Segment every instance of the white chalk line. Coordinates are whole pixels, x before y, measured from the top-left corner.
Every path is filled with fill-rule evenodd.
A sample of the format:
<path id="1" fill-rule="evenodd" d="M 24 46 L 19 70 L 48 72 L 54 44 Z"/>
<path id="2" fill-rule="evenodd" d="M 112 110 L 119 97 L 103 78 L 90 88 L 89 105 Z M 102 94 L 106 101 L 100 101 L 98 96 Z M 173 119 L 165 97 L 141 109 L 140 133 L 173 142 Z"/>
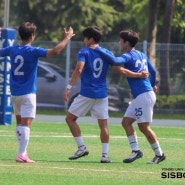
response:
<path id="1" fill-rule="evenodd" d="M 29 137 L 34 138 L 72 138 L 72 136 L 68 135 L 34 135 L 34 134 Z M 185 139 L 181 138 L 159 138 L 159 140 L 164 140 L 179 141 L 185 141 Z M 125 136 L 110 136 L 110 139 L 127 139 L 127 137 Z M 83 138 L 99 138 L 99 135 L 83 135 Z M 7 134 L 2 134 L 4 135 L 0 135 L 0 137 L 15 137 L 14 133 L 13 135 Z M 145 139 L 144 135 L 143 137 L 139 137 L 137 138 L 144 139 Z"/>
<path id="2" fill-rule="evenodd" d="M 19 167 L 26 168 L 37 168 L 42 169 L 40 168 L 49 169 L 61 170 L 65 171 L 63 170 L 67 171 L 66 170 L 72 171 L 70 170 L 77 171 L 85 171 L 100 172 L 108 172 L 113 173 L 111 172 L 118 173 L 130 173 L 145 174 L 158 174 L 158 173 L 150 171 L 135 171 L 131 170 L 133 171 L 123 170 L 113 170 L 101 169 L 81 168 L 66 168 L 55 166 L 51 166 L 53 167 L 49 166 L 49 167 L 43 166 L 27 165 L 28 164 L 22 165 L 12 165 L 4 164 L 0 164 L 1 167 L 16 167 L 21 168 Z"/>

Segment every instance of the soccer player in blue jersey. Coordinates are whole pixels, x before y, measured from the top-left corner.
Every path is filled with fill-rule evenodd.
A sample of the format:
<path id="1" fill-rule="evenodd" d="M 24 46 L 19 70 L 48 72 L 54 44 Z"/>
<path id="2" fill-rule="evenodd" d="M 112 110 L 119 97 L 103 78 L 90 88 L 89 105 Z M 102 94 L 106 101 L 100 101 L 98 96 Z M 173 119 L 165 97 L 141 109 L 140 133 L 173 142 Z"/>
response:
<path id="1" fill-rule="evenodd" d="M 155 154 L 155 156 L 149 163 L 153 164 L 157 164 L 161 162 L 166 158 L 160 146 L 156 135 L 150 127 L 150 122 L 152 122 L 153 112 L 153 108 L 156 101 L 156 97 L 155 93 L 157 92 L 156 81 L 156 71 L 149 60 L 147 56 L 143 53 L 135 49 L 135 45 L 136 45 L 139 39 L 139 35 L 137 33 L 130 30 L 124 30 L 120 32 L 120 38 L 119 45 L 121 50 L 126 51 L 126 53 L 121 55 L 120 57 L 116 57 L 104 52 L 98 48 L 96 49 L 103 59 L 114 62 L 118 61 L 124 63 L 124 67 L 134 72 L 148 71 L 150 77 L 146 78 L 132 78 L 128 77 L 128 82 L 133 96 L 133 100 L 127 109 L 124 116 L 122 120 L 122 125 L 126 132 L 130 146 L 132 150 L 131 155 L 127 158 L 122 161 L 125 163 L 130 163 L 142 157 L 143 153 L 139 149 L 137 136 L 133 124 L 136 121 L 141 132 L 145 135 L 153 150 Z M 122 75 L 122 67 L 116 66 L 116 70 Z"/>
<path id="2" fill-rule="evenodd" d="M 80 128 L 76 121 L 80 117 L 86 115 L 86 113 L 90 111 L 91 115 L 97 119 L 99 124 L 100 132 L 100 137 L 102 145 L 102 153 L 100 163 L 110 163 L 111 161 L 108 156 L 109 144 L 109 133 L 107 124 L 108 112 L 108 101 L 107 92 L 106 77 L 108 69 L 110 65 L 120 65 L 120 62 L 107 62 L 106 60 L 102 60 L 101 56 L 94 50 L 98 47 L 109 54 L 113 53 L 103 48 L 99 47 L 99 42 L 102 36 L 102 31 L 97 27 L 90 26 L 86 28 L 83 32 L 84 41 L 87 47 L 81 49 L 78 53 L 78 57 L 76 67 L 73 73 L 66 90 L 64 94 L 64 100 L 67 101 L 69 96 L 71 87 L 76 83 L 77 79 L 81 76 L 81 89 L 79 95 L 74 100 L 69 109 L 66 117 L 66 121 L 75 140 L 78 148 L 78 150 L 68 159 L 73 160 L 89 154 L 82 137 Z M 122 73 L 128 76 L 133 77 L 146 77 L 141 73 L 136 73 L 123 69 Z"/>
<path id="3" fill-rule="evenodd" d="M 15 130 L 18 143 L 18 153 L 16 157 L 16 162 L 31 163 L 35 162 L 28 157 L 27 148 L 30 136 L 30 129 L 32 121 L 36 114 L 36 93 L 37 87 L 36 82 L 38 61 L 39 57 L 51 57 L 56 55 L 60 53 L 67 44 L 70 39 L 74 36 L 73 29 L 70 27 L 68 31 L 64 30 L 65 38 L 58 44 L 53 48 L 49 49 L 31 46 L 31 45 L 35 38 L 36 27 L 35 23 L 25 22 L 20 25 L 18 29 L 19 35 L 21 39 L 21 44 L 0 49 L 0 56 L 4 57 L 9 55 L 11 62 L 10 87 L 11 91 L 13 108 L 16 118 L 17 125 Z"/>

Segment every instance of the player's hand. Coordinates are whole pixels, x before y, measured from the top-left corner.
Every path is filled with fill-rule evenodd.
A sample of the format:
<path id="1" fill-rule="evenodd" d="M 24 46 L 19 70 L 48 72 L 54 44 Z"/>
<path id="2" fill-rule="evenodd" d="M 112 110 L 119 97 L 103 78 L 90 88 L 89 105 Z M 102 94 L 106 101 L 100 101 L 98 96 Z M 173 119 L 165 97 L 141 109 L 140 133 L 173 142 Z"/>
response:
<path id="1" fill-rule="evenodd" d="M 69 30 L 67 31 L 65 27 L 64 29 L 65 39 L 66 37 L 69 41 L 73 36 L 75 36 L 74 32 L 72 27 L 70 26 Z"/>
<path id="2" fill-rule="evenodd" d="M 70 89 L 66 89 L 63 96 L 65 102 L 69 101 L 68 100 L 69 95 L 70 93 Z"/>
<path id="3" fill-rule="evenodd" d="M 159 92 L 158 91 L 158 89 L 156 85 L 153 87 L 154 94 L 155 93 Z"/>
<path id="4" fill-rule="evenodd" d="M 143 71 L 138 74 L 140 74 L 140 78 L 147 78 L 148 76 L 148 72 L 144 71 Z"/>

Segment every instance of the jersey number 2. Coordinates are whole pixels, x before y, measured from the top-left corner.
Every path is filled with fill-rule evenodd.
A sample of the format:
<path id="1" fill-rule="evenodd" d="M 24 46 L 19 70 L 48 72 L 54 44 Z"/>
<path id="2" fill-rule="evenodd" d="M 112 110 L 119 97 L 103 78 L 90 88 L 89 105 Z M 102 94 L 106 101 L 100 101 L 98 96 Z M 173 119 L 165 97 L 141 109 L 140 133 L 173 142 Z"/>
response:
<path id="1" fill-rule="evenodd" d="M 24 59 L 21 55 L 17 55 L 15 58 L 14 62 L 17 63 L 19 63 L 17 67 L 15 68 L 14 75 L 25 75 L 23 74 L 25 73 L 20 70 L 22 67 L 24 63 Z"/>

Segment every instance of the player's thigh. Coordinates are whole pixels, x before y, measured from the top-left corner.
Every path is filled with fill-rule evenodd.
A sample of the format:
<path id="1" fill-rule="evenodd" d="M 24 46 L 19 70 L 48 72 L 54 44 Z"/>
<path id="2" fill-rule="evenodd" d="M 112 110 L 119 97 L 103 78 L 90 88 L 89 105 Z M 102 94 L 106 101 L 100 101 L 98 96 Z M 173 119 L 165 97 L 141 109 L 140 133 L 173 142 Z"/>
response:
<path id="1" fill-rule="evenodd" d="M 137 107 L 137 103 L 136 99 L 133 99 L 126 110 L 126 111 L 124 115 L 124 117 L 125 121 L 127 117 L 129 120 L 129 118 L 136 119 L 135 112 L 135 108 Z"/>
<path id="2" fill-rule="evenodd" d="M 69 106 L 68 112 L 69 112 L 74 115 L 78 117 L 80 117 L 86 115 L 89 111 L 93 105 L 94 103 L 94 99 L 89 98 L 79 95 L 74 99 L 74 100 L 70 107 Z"/>
<path id="3" fill-rule="evenodd" d="M 135 113 L 137 121 L 137 123 L 145 123 L 149 122 L 148 123 L 152 122 L 153 114 L 153 108 L 156 100 L 155 93 L 154 95 L 153 91 L 149 91 L 151 92 L 147 92 L 142 94 L 138 96 L 136 105 L 138 105 L 135 108 Z"/>
<path id="4" fill-rule="evenodd" d="M 28 95 L 16 96 L 12 96 L 12 103 L 17 122 L 18 123 L 22 122 L 21 119 L 22 118 L 31 118 L 29 119 L 35 118 L 36 110 L 36 94 L 26 94 Z"/>
<path id="5" fill-rule="evenodd" d="M 108 97 L 100 99 L 96 99 L 96 100 L 91 110 L 91 114 L 93 118 L 94 117 L 98 119 L 107 119 L 109 118 L 108 109 Z"/>
<path id="6" fill-rule="evenodd" d="M 21 114 L 20 111 L 21 104 L 21 100 L 20 96 L 12 96 L 11 98 L 12 100 L 12 104 L 15 116 L 16 115 L 20 115 Z"/>
<path id="7" fill-rule="evenodd" d="M 36 112 L 36 94 L 26 94 L 28 95 L 23 95 L 22 98 L 21 108 L 20 110 L 22 119 L 23 118 L 35 118 Z"/>

